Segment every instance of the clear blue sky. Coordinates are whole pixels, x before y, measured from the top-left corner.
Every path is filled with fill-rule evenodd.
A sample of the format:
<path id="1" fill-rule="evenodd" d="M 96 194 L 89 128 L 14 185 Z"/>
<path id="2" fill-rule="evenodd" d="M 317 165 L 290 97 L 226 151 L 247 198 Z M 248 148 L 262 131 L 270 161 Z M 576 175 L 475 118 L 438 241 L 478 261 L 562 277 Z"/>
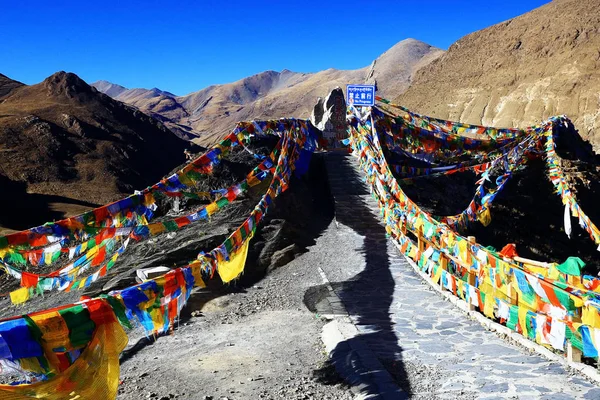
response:
<path id="1" fill-rule="evenodd" d="M 288 69 L 301 72 L 312 72 L 328 68 L 353 69 L 367 66 L 375 58 L 400 40 L 411 37 L 444 49 L 464 35 L 519 15 L 548 2 L 544 0 L 493 0 L 471 1 L 413 0 L 398 1 L 370 0 L 273 1 L 153 0 L 90 1 L 36 0 L 0 0 L 0 73 L 28 84 L 36 83 L 58 70 L 74 72 L 88 82 L 104 79 L 128 87 L 156 87 L 182 95 L 213 84 L 226 83 L 266 70 Z"/>

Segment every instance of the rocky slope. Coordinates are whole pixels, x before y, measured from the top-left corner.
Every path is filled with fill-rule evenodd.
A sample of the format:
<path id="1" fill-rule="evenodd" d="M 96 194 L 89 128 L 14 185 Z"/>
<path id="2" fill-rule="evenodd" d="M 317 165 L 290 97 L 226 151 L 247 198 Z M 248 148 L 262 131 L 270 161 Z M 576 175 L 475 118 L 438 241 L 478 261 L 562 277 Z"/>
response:
<path id="1" fill-rule="evenodd" d="M 37 85 L 25 86 L 3 78 L 0 87 L 4 94 L 0 101 L 0 192 L 12 194 L 2 199 L 2 205 L 16 212 L 3 214 L 0 225 L 14 229 L 22 229 L 53 218 L 61 218 L 65 213 L 78 212 L 82 210 L 71 210 L 72 206 L 87 207 L 112 201 L 137 189 L 143 188 L 161 178 L 166 171 L 184 161 L 183 150 L 188 144 L 173 135 L 164 125 L 142 113 L 99 92 L 71 73 L 58 72 Z M 39 212 L 44 215 L 43 221 L 35 217 Z M 56 204 L 62 204 L 57 211 Z"/>
<path id="2" fill-rule="evenodd" d="M 0 74 L 0 99 L 7 96 L 12 90 L 17 88 L 23 86 L 23 84 L 17 81 L 11 79 L 4 75 Z"/>
<path id="3" fill-rule="evenodd" d="M 521 16 L 468 35 L 454 43 L 444 55 L 418 71 L 410 88 L 397 97 L 397 102 L 420 113 L 472 123 L 505 127 L 530 125 L 555 114 L 567 114 L 574 122 L 583 137 L 592 141 L 596 151 L 600 150 L 600 114 L 598 110 L 600 105 L 600 34 L 600 0 L 556 0 Z"/>
<path id="4" fill-rule="evenodd" d="M 134 89 L 119 93 L 115 98 L 137 107 L 144 112 L 162 119 L 170 128 L 183 130 L 190 134 L 200 135 L 194 141 L 204 145 L 214 143 L 235 125 L 238 121 L 259 118 L 277 118 L 293 116 L 307 119 L 317 98 L 326 96 L 336 86 L 344 87 L 347 83 L 377 82 L 381 94 L 385 96 L 401 93 L 408 87 L 413 75 L 416 71 L 441 55 L 443 51 L 427 44 L 413 39 L 408 39 L 400 42 L 384 53 L 368 67 L 356 70 L 343 70 L 329 69 L 315 73 L 298 73 L 285 70 L 280 72 L 266 71 L 226 85 L 214 85 L 188 95 L 179 97 L 170 96 L 159 90 Z M 102 91 L 112 88 L 101 81 L 92 84 Z"/>

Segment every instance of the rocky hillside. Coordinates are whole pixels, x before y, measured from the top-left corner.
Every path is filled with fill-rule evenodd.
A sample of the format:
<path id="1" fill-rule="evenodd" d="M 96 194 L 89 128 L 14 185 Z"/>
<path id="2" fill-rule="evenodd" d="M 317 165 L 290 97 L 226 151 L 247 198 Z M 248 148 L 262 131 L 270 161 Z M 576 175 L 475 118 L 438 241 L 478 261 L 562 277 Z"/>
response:
<path id="1" fill-rule="evenodd" d="M 29 215 L 53 207 L 48 203 L 73 204 L 87 206 L 107 203 L 136 189 L 143 188 L 161 178 L 163 174 L 184 160 L 183 150 L 187 145 L 159 122 L 139 111 L 97 91 L 72 73 L 58 72 L 37 85 L 26 86 L 2 77 L 0 88 L 4 94 L 0 99 L 0 188 L 3 204 L 21 215 L 16 219 L 23 220 Z M 0 221 L 0 225 L 16 228 L 12 224 Z M 63 216 L 58 212 L 49 215 L 57 218 Z M 38 201 L 30 204 L 34 197 Z"/>
<path id="2" fill-rule="evenodd" d="M 420 113 L 472 123 L 505 127 L 531 125 L 552 115 L 567 114 L 574 122 L 583 137 L 591 140 L 596 151 L 600 150 L 600 12 L 600 0 L 557 0 L 523 15 L 466 36 L 452 45 L 444 55 L 418 71 L 410 88 L 395 99 L 400 103 Z"/>
<path id="3" fill-rule="evenodd" d="M 159 118 L 172 129 L 198 135 L 194 141 L 204 145 L 214 143 L 235 125 L 237 121 L 259 118 L 278 118 L 292 116 L 302 118 L 308 118 L 317 97 L 324 97 L 336 86 L 345 87 L 347 83 L 377 82 L 381 94 L 385 96 L 403 92 L 408 87 L 413 75 L 416 71 L 441 55 L 443 51 L 412 38 L 400 42 L 384 53 L 368 67 L 356 70 L 343 70 L 329 69 L 315 73 L 298 73 L 286 70 L 280 72 L 268 71 L 228 84 L 211 86 L 185 96 L 175 97 L 158 90 L 135 89 L 124 91 L 113 97 L 132 105 L 149 114 Z M 113 88 L 104 81 L 100 81 L 92 84 L 104 93 Z"/>
<path id="4" fill-rule="evenodd" d="M 6 97 L 12 90 L 17 88 L 23 86 L 23 84 L 17 81 L 11 79 L 4 75 L 0 74 L 0 100 L 4 97 Z"/>

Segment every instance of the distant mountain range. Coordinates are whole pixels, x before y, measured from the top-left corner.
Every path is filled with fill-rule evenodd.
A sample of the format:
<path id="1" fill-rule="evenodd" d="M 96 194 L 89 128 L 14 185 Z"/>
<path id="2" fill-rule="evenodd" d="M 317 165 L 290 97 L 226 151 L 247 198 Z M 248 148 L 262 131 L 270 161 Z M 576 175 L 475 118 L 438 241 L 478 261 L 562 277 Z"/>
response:
<path id="1" fill-rule="evenodd" d="M 395 97 L 398 103 L 424 114 L 472 123 L 506 127 L 531 125 L 557 114 L 565 114 L 571 118 L 583 137 L 589 139 L 594 145 L 596 152 L 600 151 L 600 0 L 556 0 L 526 14 L 465 36 L 452 45 L 445 54 L 417 72 L 409 89 Z"/>
<path id="2" fill-rule="evenodd" d="M 238 121 L 259 118 L 277 118 L 293 116 L 300 118 L 308 118 L 318 97 L 325 97 L 333 88 L 351 83 L 377 82 L 380 94 L 386 96 L 395 96 L 407 89 L 415 72 L 443 54 L 441 50 L 414 39 L 408 39 L 400 42 L 380 56 L 369 66 L 356 70 L 342 70 L 330 69 L 314 73 L 301 73 L 284 70 L 280 72 L 266 71 L 228 84 L 211 86 L 185 96 L 176 96 L 158 89 L 127 89 L 119 85 L 105 81 L 94 82 L 92 86 L 116 99 L 137 107 L 142 111 L 159 119 L 179 136 L 204 145 L 214 143 L 235 126 Z"/>

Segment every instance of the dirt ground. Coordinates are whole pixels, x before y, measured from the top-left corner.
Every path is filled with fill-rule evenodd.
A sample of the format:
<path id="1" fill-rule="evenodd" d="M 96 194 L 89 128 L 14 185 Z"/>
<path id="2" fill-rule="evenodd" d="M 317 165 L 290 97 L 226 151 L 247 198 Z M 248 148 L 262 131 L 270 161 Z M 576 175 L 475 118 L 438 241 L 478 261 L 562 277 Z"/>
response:
<path id="1" fill-rule="evenodd" d="M 301 256 L 291 263 L 276 270 L 254 285 L 247 287 L 230 288 L 213 299 L 215 293 L 199 292 L 192 296 L 180 323 L 173 335 L 159 338 L 154 344 L 142 339 L 139 345 L 126 350 L 122 356 L 119 399 L 236 399 L 350 399 L 354 396 L 329 365 L 320 337 L 321 329 L 324 321 L 307 309 L 302 302 L 304 292 L 310 287 L 321 283 L 315 266 L 303 264 Z"/>

